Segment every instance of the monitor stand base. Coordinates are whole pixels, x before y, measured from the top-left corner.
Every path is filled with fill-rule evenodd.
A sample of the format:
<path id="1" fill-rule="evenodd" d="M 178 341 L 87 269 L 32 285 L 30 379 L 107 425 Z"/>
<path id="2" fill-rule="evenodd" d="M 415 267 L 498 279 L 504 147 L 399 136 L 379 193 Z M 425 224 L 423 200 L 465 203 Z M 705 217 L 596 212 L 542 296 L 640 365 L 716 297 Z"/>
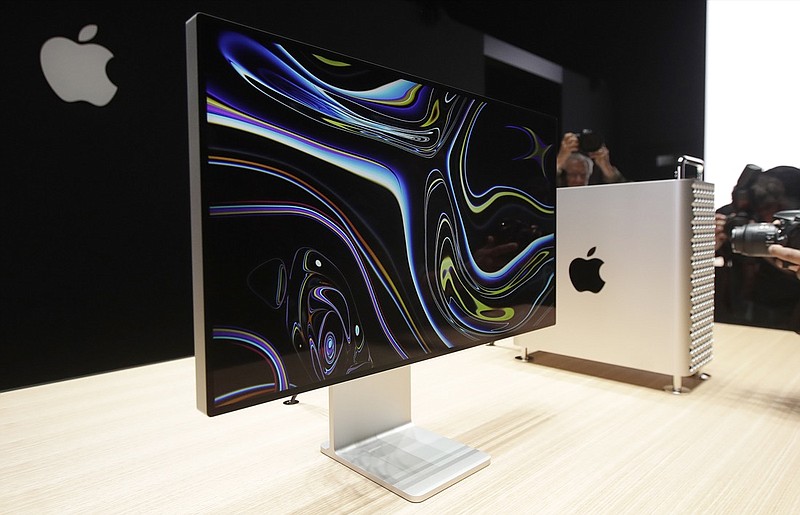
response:
<path id="1" fill-rule="evenodd" d="M 330 441 L 320 446 L 323 453 L 411 502 L 423 501 L 489 464 L 490 455 L 417 426 L 410 421 L 410 368 L 407 366 L 329 387 L 330 415 Z"/>

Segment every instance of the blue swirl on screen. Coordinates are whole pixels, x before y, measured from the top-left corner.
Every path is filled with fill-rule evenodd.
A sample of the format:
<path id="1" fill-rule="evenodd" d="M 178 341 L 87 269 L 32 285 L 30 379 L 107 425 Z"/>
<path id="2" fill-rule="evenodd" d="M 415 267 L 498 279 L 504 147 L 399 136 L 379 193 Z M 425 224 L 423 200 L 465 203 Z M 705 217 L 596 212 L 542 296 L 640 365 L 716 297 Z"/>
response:
<path id="1" fill-rule="evenodd" d="M 208 315 L 215 327 L 240 327 L 245 337 L 221 331 L 225 338 L 258 351 L 274 372 L 275 380 L 240 384 L 241 370 L 248 366 L 243 356 L 217 354 L 211 357 L 219 386 L 218 402 L 229 405 L 385 368 L 547 325 L 554 309 L 554 191 L 552 161 L 554 124 L 540 115 L 293 42 L 223 29 L 218 36 L 206 71 L 203 188 L 206 211 L 203 231 Z"/>
<path id="2" fill-rule="evenodd" d="M 238 403 L 251 397 L 260 395 L 265 392 L 278 392 L 287 390 L 290 386 L 286 370 L 279 354 L 266 338 L 254 333 L 234 327 L 218 327 L 213 330 L 213 339 L 217 341 L 227 341 L 243 347 L 255 353 L 261 358 L 261 362 L 266 365 L 271 371 L 272 382 L 250 385 L 244 388 L 215 397 L 215 405 L 220 406 Z"/>
<path id="3" fill-rule="evenodd" d="M 368 289 L 373 309 L 378 317 L 385 336 L 400 357 L 404 359 L 408 357 L 402 347 L 395 339 L 383 316 L 368 273 L 362 260 L 363 252 L 356 250 L 357 241 L 340 228 L 336 222 L 311 208 L 303 206 L 268 204 L 239 204 L 230 206 L 222 205 L 210 207 L 210 213 L 211 217 L 228 216 L 238 217 L 245 216 L 267 216 L 288 215 L 313 219 L 336 235 L 348 249 L 353 259 L 357 261 L 364 285 Z M 296 322 L 293 326 L 297 326 Z"/>
<path id="4" fill-rule="evenodd" d="M 404 79 L 397 79 L 366 89 L 348 89 L 334 85 L 314 74 L 307 66 L 303 66 L 283 45 L 276 43 L 263 45 L 235 31 L 221 34 L 219 41 L 220 50 L 235 71 L 250 85 L 303 115 L 346 130 L 426 155 L 433 155 L 443 143 L 443 136 L 450 125 L 441 117 L 443 104 L 460 103 L 459 97 L 448 95 L 437 96 L 434 88 Z M 330 69 L 350 67 L 346 62 L 329 60 L 314 53 L 315 62 L 327 64 Z M 258 67 L 250 66 L 255 61 Z"/>

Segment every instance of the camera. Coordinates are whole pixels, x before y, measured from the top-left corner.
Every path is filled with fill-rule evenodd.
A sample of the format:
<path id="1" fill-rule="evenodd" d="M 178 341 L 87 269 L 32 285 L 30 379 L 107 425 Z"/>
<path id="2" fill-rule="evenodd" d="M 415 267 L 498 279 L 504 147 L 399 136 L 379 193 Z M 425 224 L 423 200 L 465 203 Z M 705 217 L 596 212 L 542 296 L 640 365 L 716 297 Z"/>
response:
<path id="1" fill-rule="evenodd" d="M 800 250 L 800 210 L 786 210 L 775 213 L 774 218 L 777 223 L 754 223 L 734 227 L 731 233 L 731 243 L 733 252 L 754 257 L 765 257 L 770 256 L 768 249 L 771 244 L 778 244 Z"/>
<path id="2" fill-rule="evenodd" d="M 599 150 L 604 144 L 604 139 L 600 134 L 588 129 L 584 129 L 581 131 L 576 133 L 579 143 L 579 152 L 586 154 Z"/>

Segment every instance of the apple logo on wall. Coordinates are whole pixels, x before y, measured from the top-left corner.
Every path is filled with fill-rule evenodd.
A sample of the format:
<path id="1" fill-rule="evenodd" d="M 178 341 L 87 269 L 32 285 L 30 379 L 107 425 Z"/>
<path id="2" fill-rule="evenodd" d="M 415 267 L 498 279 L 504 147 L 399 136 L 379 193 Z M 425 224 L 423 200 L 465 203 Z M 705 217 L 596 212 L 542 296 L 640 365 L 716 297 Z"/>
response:
<path id="1" fill-rule="evenodd" d="M 596 252 L 596 247 L 592 247 L 587 253 L 587 257 L 592 259 L 576 258 L 570 263 L 569 270 L 570 279 L 576 290 L 580 292 L 587 291 L 594 293 L 599 293 L 605 285 L 605 282 L 600 275 L 600 269 L 604 262 L 600 258 L 590 258 Z"/>
<path id="2" fill-rule="evenodd" d="M 99 44 L 89 43 L 99 31 L 97 25 L 89 24 L 82 28 L 78 37 L 78 42 L 59 36 L 48 39 L 42 46 L 40 52 L 40 62 L 43 73 L 48 83 L 59 98 L 66 102 L 84 101 L 99 107 L 107 105 L 116 93 L 117 87 L 107 76 L 106 65 L 113 57 L 112 52 Z"/>

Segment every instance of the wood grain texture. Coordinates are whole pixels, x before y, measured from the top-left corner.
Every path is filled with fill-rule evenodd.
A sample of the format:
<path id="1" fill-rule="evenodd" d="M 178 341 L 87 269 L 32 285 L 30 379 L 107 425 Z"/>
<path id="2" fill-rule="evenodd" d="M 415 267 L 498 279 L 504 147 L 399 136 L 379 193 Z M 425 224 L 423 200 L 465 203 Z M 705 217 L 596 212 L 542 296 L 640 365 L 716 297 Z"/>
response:
<path id="1" fill-rule="evenodd" d="M 0 394 L 0 513 L 364 513 L 631 513 L 800 513 L 800 336 L 791 332 L 716 324 L 715 360 L 705 369 L 713 378 L 694 384 L 691 394 L 676 396 L 659 388 L 670 379 L 551 355 L 534 355 L 533 363 L 515 359 L 521 352 L 505 341 L 412 365 L 413 418 L 417 424 L 491 454 L 491 465 L 420 504 L 408 502 L 320 453 L 319 446 L 328 437 L 327 389 L 298 395 L 300 403 L 290 407 L 278 401 L 213 418 L 207 418 L 195 409 L 193 359 L 180 360 Z"/>

